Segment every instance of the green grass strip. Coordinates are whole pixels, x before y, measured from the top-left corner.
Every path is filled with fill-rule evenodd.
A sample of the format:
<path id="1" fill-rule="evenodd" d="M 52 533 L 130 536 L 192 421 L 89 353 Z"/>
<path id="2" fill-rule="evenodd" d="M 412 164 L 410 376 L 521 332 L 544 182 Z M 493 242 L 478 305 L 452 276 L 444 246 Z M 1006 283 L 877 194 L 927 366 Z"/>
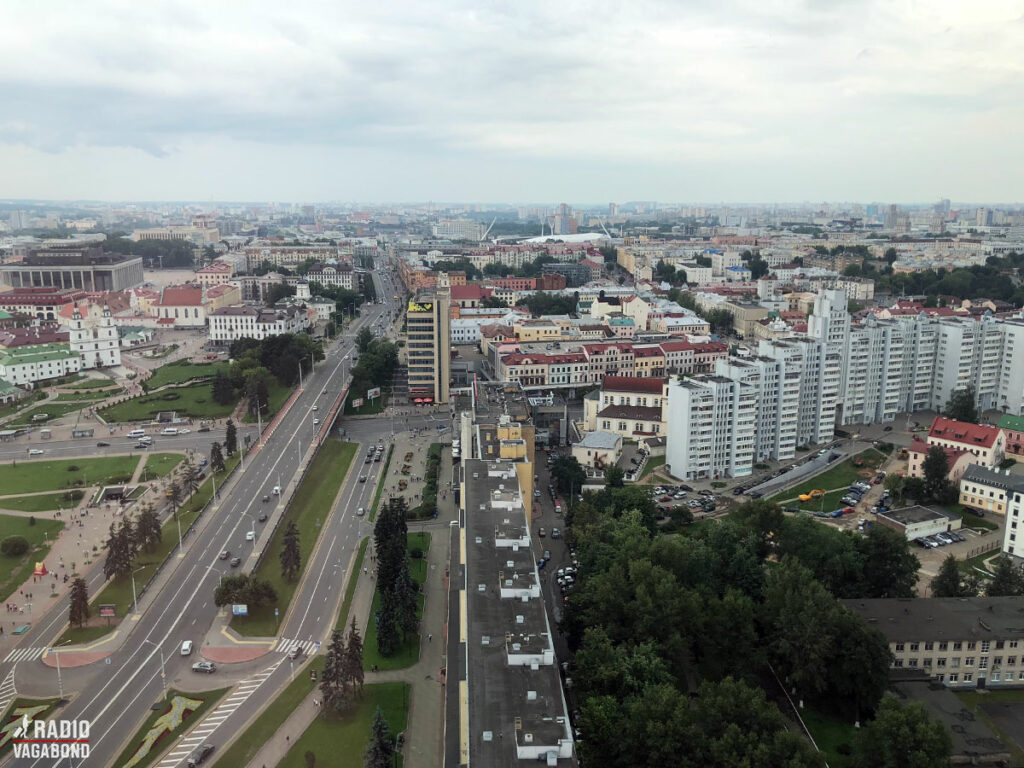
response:
<path id="1" fill-rule="evenodd" d="M 83 485 L 100 485 L 123 484 L 129 481 L 139 461 L 138 456 L 123 455 L 100 458 L 40 461 L 22 461 L 0 465 L 0 488 L 8 495 L 60 490 Z"/>
<path id="2" fill-rule="evenodd" d="M 279 621 L 283 618 L 309 561 L 323 525 L 332 511 L 334 502 L 354 456 L 358 444 L 331 439 L 324 442 L 306 473 L 285 512 L 285 517 L 279 524 L 254 575 L 271 583 L 278 596 L 277 604 L 250 609 L 248 617 L 233 617 L 231 627 L 244 636 L 268 637 L 276 634 Z M 301 570 L 295 581 L 289 582 L 282 577 L 279 556 L 282 549 L 285 530 L 289 521 L 294 521 L 299 529 L 299 541 L 301 556 Z M 279 617 L 274 616 L 275 606 L 279 611 Z"/>
<path id="3" fill-rule="evenodd" d="M 370 511 L 369 522 L 374 522 L 375 520 L 387 475 L 395 445 L 393 443 L 389 446 L 387 455 L 382 472 L 378 480 L 378 484 Z"/>
<path id="4" fill-rule="evenodd" d="M 406 668 L 416 663 L 419 657 L 420 635 L 412 636 L 399 646 L 395 654 L 389 657 L 381 656 L 377 649 L 377 632 L 374 617 L 381 607 L 381 594 L 375 589 L 371 610 L 366 620 L 366 628 L 364 632 L 364 669 L 370 671 L 375 665 L 378 670 L 392 670 Z M 427 571 L 427 554 L 430 544 L 430 534 L 425 532 L 407 533 L 407 546 L 408 550 L 419 549 L 422 553 L 423 557 L 410 559 L 410 574 L 414 582 L 420 586 L 425 582 Z M 418 596 L 418 616 L 422 617 L 423 597 L 422 591 Z"/>

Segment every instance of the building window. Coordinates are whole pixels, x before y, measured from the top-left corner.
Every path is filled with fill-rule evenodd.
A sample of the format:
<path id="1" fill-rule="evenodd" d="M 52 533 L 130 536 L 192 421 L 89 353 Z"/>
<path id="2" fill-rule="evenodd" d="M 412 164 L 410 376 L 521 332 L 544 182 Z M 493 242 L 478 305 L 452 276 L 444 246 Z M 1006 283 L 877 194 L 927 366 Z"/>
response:
<path id="1" fill-rule="evenodd" d="M 973 679 L 973 674 L 971 673 L 965 673 L 964 676 L 963 680 L 966 684 L 967 683 L 971 682 Z"/>
<path id="2" fill-rule="evenodd" d="M 919 643 L 915 642 L 910 644 L 909 650 L 913 652 L 917 652 L 919 649 Z"/>
<path id="3" fill-rule="evenodd" d="M 957 683 L 958 681 L 958 674 L 956 673 L 951 673 L 948 677 L 948 682 L 953 683 Z"/>
<path id="4" fill-rule="evenodd" d="M 937 668 L 944 668 L 946 665 L 946 658 L 942 657 L 940 657 L 936 660 L 936 664 Z"/>
<path id="5" fill-rule="evenodd" d="M 958 657 L 954 657 L 951 661 L 951 667 L 954 668 L 958 668 L 960 667 L 961 659 Z"/>
<path id="6" fill-rule="evenodd" d="M 918 663 L 918 659 L 916 658 L 910 658 L 907 663 L 909 667 L 917 667 Z"/>
<path id="7" fill-rule="evenodd" d="M 988 657 L 980 657 L 978 667 L 980 670 L 984 670 L 988 668 L 988 661 L 989 661 Z"/>
<path id="8" fill-rule="evenodd" d="M 944 641 L 939 643 L 938 651 L 946 651 L 948 648 L 948 643 Z"/>
<path id="9" fill-rule="evenodd" d="M 956 651 L 961 651 L 963 647 L 963 643 L 958 641 L 953 643 L 953 650 Z"/>
<path id="10" fill-rule="evenodd" d="M 1017 661 L 1017 657 L 1015 656 L 1008 656 L 1007 659 L 1007 665 L 1010 666 L 1016 666 Z"/>
<path id="11" fill-rule="evenodd" d="M 924 644 L 924 650 L 927 651 L 932 651 L 933 649 L 933 642 L 929 641 Z"/>
<path id="12" fill-rule="evenodd" d="M 903 660 L 901 659 L 895 659 L 894 663 L 894 667 L 899 668 L 903 667 Z"/>
<path id="13" fill-rule="evenodd" d="M 895 652 L 899 653 L 904 651 L 904 643 L 896 643 L 895 646 Z"/>
<path id="14" fill-rule="evenodd" d="M 972 651 L 976 650 L 977 643 L 974 641 L 970 641 L 967 645 L 967 650 Z"/>
<path id="15" fill-rule="evenodd" d="M 966 657 L 964 661 L 964 666 L 968 667 L 972 667 L 975 665 L 975 661 L 974 657 Z"/>
<path id="16" fill-rule="evenodd" d="M 932 659 L 929 657 L 925 657 L 922 661 L 922 666 L 928 668 L 932 667 Z"/>

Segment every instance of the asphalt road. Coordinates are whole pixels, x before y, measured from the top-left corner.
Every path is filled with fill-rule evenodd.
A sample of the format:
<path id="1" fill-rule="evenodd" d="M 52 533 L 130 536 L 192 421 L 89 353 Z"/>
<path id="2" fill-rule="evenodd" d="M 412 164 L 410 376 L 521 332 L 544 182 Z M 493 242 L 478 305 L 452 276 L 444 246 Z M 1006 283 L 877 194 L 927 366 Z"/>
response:
<path id="1" fill-rule="evenodd" d="M 184 676 L 190 688 L 199 687 L 189 669 L 198 656 L 182 657 L 179 652 L 183 640 L 191 640 L 199 649 L 218 611 L 211 598 L 217 582 L 229 566 L 217 557 L 224 548 L 247 558 L 246 569 L 256 562 L 257 548 L 265 546 L 270 537 L 252 517 L 265 509 L 260 497 L 272 493 L 273 485 L 294 483 L 301 455 L 313 437 L 311 405 L 330 402 L 342 391 L 355 333 L 360 327 L 373 326 L 380 315 L 394 309 L 392 295 L 398 292 L 386 287 L 379 270 L 373 274 L 383 305 L 369 305 L 344 338 L 328 352 L 262 451 L 247 463 L 246 471 L 227 496 L 204 514 L 204 524 L 190 540 L 156 602 L 136 623 L 126 622 L 121 631 L 132 632 L 127 643 L 104 662 L 64 673 L 65 694 L 75 691 L 60 716 L 66 719 L 88 719 L 92 722 L 90 766 L 110 765 L 151 706 L 162 698 L 162 668 L 169 684 Z M 324 524 L 328 527 L 307 565 L 308 577 L 296 595 L 280 635 L 281 639 L 324 640 L 333 625 L 334 614 L 341 597 L 344 572 L 361 536 L 370 532 L 368 520 L 356 516 L 357 507 L 368 507 L 375 489 L 375 479 L 383 464 L 355 464 L 343 491 L 341 503 Z M 251 671 L 270 671 L 258 688 L 208 738 L 209 743 L 224 744 L 259 709 L 288 683 L 294 665 L 277 651 L 241 666 L 232 677 Z M 61 603 L 34 627 L 25 644 L 48 645 L 60 633 L 66 619 L 66 602 Z M 19 664 L 16 675 L 19 689 L 30 687 L 38 692 L 43 677 L 52 681 L 51 694 L 58 692 L 55 672 L 37 661 Z M 50 766 L 51 760 L 11 760 L 16 766 Z M 382 436 L 390 431 L 390 421 L 380 418 L 362 424 L 377 423 Z M 255 526 L 258 540 L 246 543 L 245 534 Z M 208 688 L 223 686 L 216 675 L 209 677 Z M 9 665 L 0 663 L 0 678 L 7 676 Z M 371 475 L 361 484 L 360 474 Z"/>

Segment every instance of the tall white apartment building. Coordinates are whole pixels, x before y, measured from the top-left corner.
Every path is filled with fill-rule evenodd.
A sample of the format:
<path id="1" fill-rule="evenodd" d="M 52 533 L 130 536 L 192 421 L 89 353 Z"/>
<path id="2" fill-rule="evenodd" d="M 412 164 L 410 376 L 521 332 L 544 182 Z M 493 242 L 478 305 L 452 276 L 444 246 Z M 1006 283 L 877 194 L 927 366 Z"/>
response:
<path id="1" fill-rule="evenodd" d="M 782 375 L 789 377 L 795 375 L 799 381 L 799 392 L 797 416 L 796 446 L 805 446 L 830 442 L 833 438 L 840 384 L 841 357 L 838 352 L 828 350 L 823 342 L 807 338 L 794 338 L 783 340 L 761 340 L 759 347 L 759 355 L 778 361 L 782 368 Z"/>
<path id="2" fill-rule="evenodd" d="M 668 388 L 668 407 L 667 418 L 669 438 L 666 451 L 666 464 L 672 475 L 685 479 L 698 479 L 750 475 L 753 465 L 757 412 L 757 388 L 748 383 L 717 375 L 672 380 Z"/>
<path id="3" fill-rule="evenodd" d="M 985 410 L 995 408 L 999 402 L 1000 375 L 1003 362 L 1004 340 L 1005 333 L 1002 321 L 987 316 L 978 321 L 966 318 L 943 318 L 938 321 L 934 380 L 932 396 L 932 409 L 943 409 L 953 391 L 970 386 L 974 388 L 979 408 Z"/>
<path id="4" fill-rule="evenodd" d="M 1012 318 L 1002 321 L 1003 334 L 1003 347 L 997 408 L 1013 415 L 1024 415 L 1024 318 Z"/>
<path id="5" fill-rule="evenodd" d="M 796 454 L 800 389 L 800 372 L 788 368 L 783 361 L 761 356 L 751 359 L 729 358 L 716 361 L 716 374 L 750 385 L 755 389 L 756 416 L 755 423 L 754 461 L 785 460 L 793 458 Z"/>

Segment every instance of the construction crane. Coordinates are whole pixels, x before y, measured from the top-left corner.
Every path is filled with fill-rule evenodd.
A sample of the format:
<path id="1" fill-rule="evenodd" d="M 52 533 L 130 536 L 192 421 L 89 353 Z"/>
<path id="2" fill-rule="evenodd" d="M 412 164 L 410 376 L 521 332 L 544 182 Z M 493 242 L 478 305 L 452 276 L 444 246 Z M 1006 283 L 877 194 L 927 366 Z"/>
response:
<path id="1" fill-rule="evenodd" d="M 491 224 L 489 226 L 480 239 L 481 242 L 485 240 L 496 222 L 496 215 L 492 220 Z"/>

